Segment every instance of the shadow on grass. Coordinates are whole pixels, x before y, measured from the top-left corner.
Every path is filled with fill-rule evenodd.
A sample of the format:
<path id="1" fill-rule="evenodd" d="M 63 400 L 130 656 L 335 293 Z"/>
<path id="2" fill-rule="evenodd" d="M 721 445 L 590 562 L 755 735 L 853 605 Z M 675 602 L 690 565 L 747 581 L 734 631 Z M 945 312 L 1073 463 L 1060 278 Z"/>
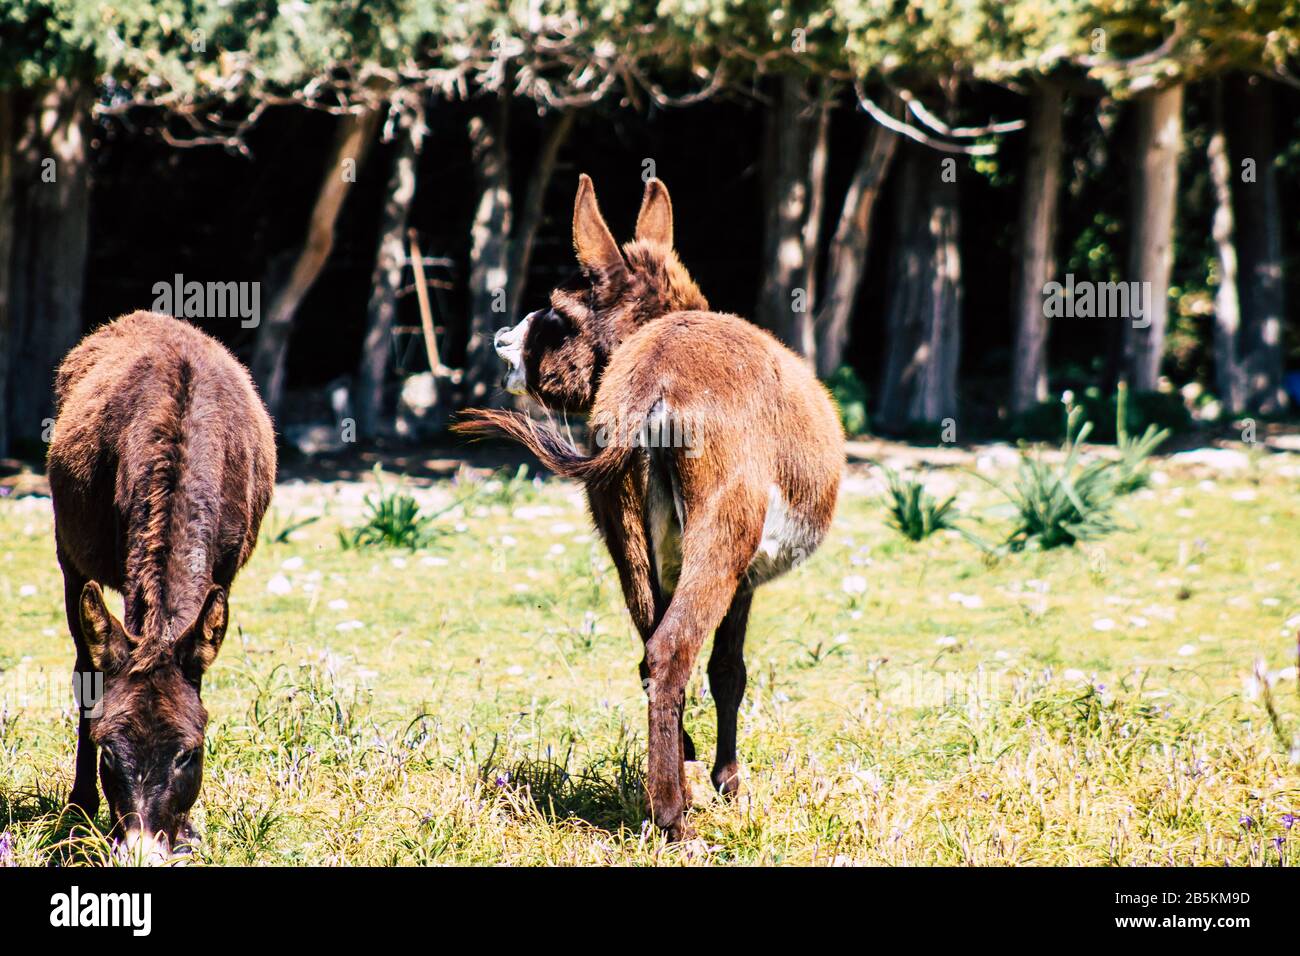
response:
<path id="1" fill-rule="evenodd" d="M 573 752 L 571 747 L 561 760 L 551 756 L 523 759 L 507 765 L 496 762 L 492 757 L 482 766 L 482 777 L 487 786 L 509 791 L 510 796 L 531 804 L 541 816 L 552 821 L 576 819 L 608 831 L 639 830 L 646 815 L 644 788 L 644 754 L 627 745 L 617 752 L 592 761 L 580 768 L 572 768 Z"/>

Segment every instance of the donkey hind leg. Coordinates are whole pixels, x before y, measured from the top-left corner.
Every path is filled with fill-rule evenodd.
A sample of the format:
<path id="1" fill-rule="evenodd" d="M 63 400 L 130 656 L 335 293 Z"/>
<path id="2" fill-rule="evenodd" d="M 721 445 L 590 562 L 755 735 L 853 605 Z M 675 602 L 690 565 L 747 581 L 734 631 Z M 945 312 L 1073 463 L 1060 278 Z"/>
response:
<path id="1" fill-rule="evenodd" d="M 74 782 L 69 798 L 69 806 L 79 807 L 89 818 L 96 814 L 99 804 L 96 748 L 90 733 L 90 718 L 82 702 L 85 698 L 83 685 L 83 692 L 77 703 L 79 713 L 78 726 L 78 738 Z M 59 560 L 64 579 L 65 607 L 68 625 L 77 651 L 73 681 L 86 681 L 94 669 L 80 626 L 80 597 L 87 580 L 60 551 Z"/>
<path id="2" fill-rule="evenodd" d="M 683 565 L 676 589 L 663 618 L 646 646 L 650 675 L 647 789 L 654 821 L 674 840 L 689 839 L 691 832 L 683 817 L 688 792 L 680 723 L 686 685 L 698 653 L 706 637 L 718 628 L 730 607 L 745 570 L 761 536 L 762 503 L 747 501 L 743 486 L 718 496 L 711 511 L 698 515 L 683 532 Z"/>
<path id="3" fill-rule="evenodd" d="M 589 495 L 588 499 L 595 523 L 606 543 L 619 577 L 627 607 L 644 645 L 648 641 L 664 615 L 668 602 L 656 580 L 652 566 L 653 558 L 644 519 L 646 473 L 633 470 L 626 475 L 617 497 L 612 501 L 601 496 Z M 683 727 L 682 734 L 685 760 L 696 760 L 696 751 L 692 740 Z M 638 669 L 643 690 L 649 691 L 649 666 L 644 653 Z"/>
<path id="4" fill-rule="evenodd" d="M 734 797 L 740 788 L 736 746 L 738 712 L 746 686 L 746 669 L 743 657 L 743 648 L 753 593 L 751 588 L 742 586 L 736 593 L 722 622 L 716 631 L 708 668 L 709 685 L 716 704 L 718 733 L 716 758 L 711 777 L 715 786 L 724 796 Z"/>
<path id="5" fill-rule="evenodd" d="M 685 688 L 698 652 L 706 636 L 719 625 L 731 601 L 738 579 L 733 575 L 728 583 L 722 567 L 692 579 L 685 575 L 662 621 L 647 645 L 647 657 L 650 674 L 649 699 L 648 769 L 647 788 L 654 822 L 674 840 L 690 839 L 693 834 L 683 817 L 689 791 L 685 775 L 684 749 L 680 730 Z"/>

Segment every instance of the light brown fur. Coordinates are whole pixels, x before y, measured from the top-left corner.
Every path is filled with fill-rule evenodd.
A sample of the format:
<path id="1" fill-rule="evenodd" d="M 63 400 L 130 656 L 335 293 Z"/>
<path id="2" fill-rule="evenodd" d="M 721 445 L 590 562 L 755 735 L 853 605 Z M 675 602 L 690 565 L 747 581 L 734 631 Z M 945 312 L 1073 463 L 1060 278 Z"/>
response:
<path id="1" fill-rule="evenodd" d="M 575 204 L 575 248 L 591 290 L 553 292 L 551 313 L 530 319 L 521 351 L 528 391 L 546 406 L 589 412 L 598 450 L 588 457 L 570 446 L 557 430 L 511 412 L 474 412 L 458 427 L 469 434 L 503 432 L 527 445 L 551 470 L 584 482 L 593 516 L 610 549 L 631 615 L 646 645 L 642 670 L 649 696 L 648 792 L 655 821 L 677 839 L 691 833 L 683 817 L 688 792 L 683 759 L 694 759 L 694 746 L 682 727 L 685 685 L 705 637 L 716 635 L 707 671 L 718 708 L 719 741 L 712 779 L 725 794 L 739 788 L 735 744 L 737 714 L 745 683 L 742 646 L 753 589 L 802 560 L 819 544 L 833 518 L 844 454 L 841 428 L 831 400 L 808 366 L 766 332 L 735 316 L 711 312 L 672 249 L 672 215 L 667 190 L 656 179 L 648 183 L 634 241 L 619 251 L 603 222 L 588 179 L 583 177 Z M 690 441 L 644 440 L 647 422 Z M 542 374 L 556 355 L 568 356 L 563 377 Z"/>

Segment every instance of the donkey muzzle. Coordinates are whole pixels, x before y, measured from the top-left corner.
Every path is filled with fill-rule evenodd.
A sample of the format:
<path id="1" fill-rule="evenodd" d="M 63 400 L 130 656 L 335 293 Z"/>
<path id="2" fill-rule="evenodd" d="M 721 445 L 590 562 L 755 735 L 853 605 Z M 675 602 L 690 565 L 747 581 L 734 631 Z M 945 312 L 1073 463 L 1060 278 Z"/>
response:
<path id="1" fill-rule="evenodd" d="M 532 320 L 541 310 L 527 314 L 516 326 L 499 329 L 494 335 L 494 347 L 498 355 L 508 366 L 505 389 L 512 394 L 518 395 L 526 393 L 526 373 L 523 360 L 523 347 Z"/>
<path id="2" fill-rule="evenodd" d="M 127 831 L 124 838 L 116 844 L 116 854 L 118 862 L 144 866 L 155 866 L 164 865 L 174 858 L 167 835 L 161 832 L 151 833 L 144 829 L 132 829 Z"/>

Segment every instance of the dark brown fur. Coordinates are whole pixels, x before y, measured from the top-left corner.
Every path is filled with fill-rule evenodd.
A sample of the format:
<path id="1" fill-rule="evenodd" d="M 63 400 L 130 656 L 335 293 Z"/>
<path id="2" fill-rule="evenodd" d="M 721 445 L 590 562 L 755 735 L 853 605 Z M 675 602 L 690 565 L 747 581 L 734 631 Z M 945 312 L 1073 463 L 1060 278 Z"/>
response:
<path id="1" fill-rule="evenodd" d="M 657 179 L 648 183 L 634 241 L 618 250 L 599 212 L 589 179 L 583 176 L 575 204 L 574 243 L 590 289 L 553 292 L 549 314 L 534 313 L 525 328 L 521 354 L 527 391 L 546 406 L 589 412 L 598 450 L 588 457 L 571 446 L 556 429 L 512 412 L 471 412 L 458 428 L 469 434 L 506 433 L 531 449 L 549 469 L 585 483 L 592 514 L 618 569 L 627 605 L 646 646 L 641 672 L 649 693 L 648 792 L 655 821 L 677 839 L 691 833 L 683 817 L 688 792 L 683 759 L 693 759 L 695 749 L 681 725 L 685 687 L 698 652 L 709 633 L 715 634 L 708 672 L 718 711 L 719 739 L 712 780 L 726 795 L 737 792 L 736 722 L 745 683 L 743 641 L 754 588 L 807 557 L 824 536 L 833 516 L 843 461 L 843 437 L 832 402 L 806 363 L 764 331 L 737 317 L 711 312 L 672 249 L 672 213 L 667 191 Z M 689 448 L 632 439 L 637 426 L 664 421 L 690 427 Z"/>
<path id="2" fill-rule="evenodd" d="M 187 323 L 165 316 L 137 311 L 90 334 L 63 359 L 56 380 L 57 420 L 47 462 L 54 505 L 57 555 L 64 575 L 67 618 L 77 652 L 77 673 L 103 672 L 102 715 L 80 719 L 76 775 L 70 801 L 93 815 L 97 808 L 96 748 L 106 749 L 99 771 L 114 824 L 130 834 L 172 845 L 188 836 L 188 812 L 199 792 L 206 713 L 200 698 L 202 676 L 217 654 L 226 628 L 228 588 L 252 552 L 274 483 L 276 460 L 271 421 L 245 369 L 224 347 Z M 116 620 L 104 603 L 101 584 L 123 594 L 123 621 Z"/>

